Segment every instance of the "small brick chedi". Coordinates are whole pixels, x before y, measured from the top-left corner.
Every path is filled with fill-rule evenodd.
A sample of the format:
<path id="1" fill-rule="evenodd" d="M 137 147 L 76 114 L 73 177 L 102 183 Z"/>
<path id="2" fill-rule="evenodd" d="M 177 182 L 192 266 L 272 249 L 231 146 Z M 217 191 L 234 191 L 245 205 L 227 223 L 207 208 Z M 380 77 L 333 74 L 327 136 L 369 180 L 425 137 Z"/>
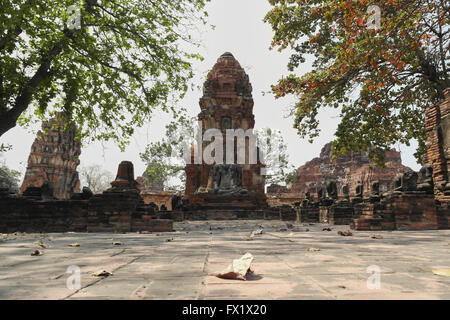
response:
<path id="1" fill-rule="evenodd" d="M 38 132 L 36 139 L 32 145 L 24 180 L 20 189 L 19 193 L 22 194 L 30 187 L 29 192 L 42 186 L 47 180 L 53 189 L 53 196 L 58 199 L 69 199 L 72 193 L 79 192 L 80 184 L 78 173 L 76 169 L 80 162 L 78 158 L 81 152 L 81 147 L 80 142 L 75 139 L 77 130 L 74 124 L 63 130 L 63 115 L 59 114 L 54 118 L 42 124 L 42 131 Z"/>
<path id="2" fill-rule="evenodd" d="M 198 119 L 202 126 L 202 132 L 207 134 L 201 139 L 197 139 L 197 145 L 191 149 L 191 161 L 185 166 L 186 176 L 186 186 L 185 195 L 191 205 L 204 209 L 232 207 L 238 209 L 243 207 L 257 209 L 267 207 L 266 197 L 264 193 L 265 179 L 261 174 L 264 167 L 259 158 L 256 147 L 248 136 L 244 137 L 245 132 L 254 128 L 254 123 L 252 89 L 248 76 L 238 62 L 231 53 L 225 53 L 219 59 L 208 75 L 204 87 L 204 93 L 200 101 L 201 111 L 198 115 Z M 218 158 L 214 158 L 213 163 L 206 161 L 203 156 L 210 150 L 213 142 L 217 143 L 216 138 L 207 137 L 209 128 L 220 130 L 223 147 L 223 161 L 217 161 Z M 232 143 L 233 151 L 227 152 L 227 137 Z M 245 161 L 238 161 L 241 156 L 245 156 Z M 217 154 L 213 151 L 212 157 L 221 157 Z M 230 129 L 234 130 L 234 136 L 230 136 Z M 239 132 L 242 134 L 240 139 Z"/>

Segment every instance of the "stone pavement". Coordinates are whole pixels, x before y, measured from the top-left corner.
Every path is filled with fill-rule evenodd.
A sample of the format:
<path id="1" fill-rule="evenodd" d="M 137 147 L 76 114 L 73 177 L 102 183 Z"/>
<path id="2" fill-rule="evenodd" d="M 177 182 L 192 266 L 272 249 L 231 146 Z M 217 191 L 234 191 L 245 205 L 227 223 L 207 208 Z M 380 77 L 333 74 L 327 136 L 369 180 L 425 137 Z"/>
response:
<path id="1" fill-rule="evenodd" d="M 345 226 L 295 224 L 291 226 L 279 221 L 211 221 L 207 222 L 183 222 L 175 224 L 176 232 L 145 234 L 130 233 L 124 234 L 90 233 L 38 234 L 19 234 L 0 235 L 0 299 L 450 299 L 450 277 L 432 274 L 433 269 L 450 269 L 450 230 L 424 231 L 363 232 L 353 231 L 353 236 L 340 236 L 337 232 L 349 229 Z M 226 268 L 234 260 L 247 252 L 252 253 L 255 258 L 252 268 L 255 274 L 247 281 L 217 279 L 214 274 Z M 69 275 L 66 270 L 71 265 L 77 265 L 81 271 L 81 289 L 68 290 L 66 283 Z M 368 289 L 367 280 L 371 275 L 366 269 L 374 264 L 380 268 L 380 289 Z M 264 226 L 264 234 L 255 236 L 251 241 L 245 239 L 260 225 Z M 113 274 L 107 277 L 94 277 L 92 273 L 103 269 Z M 30 256 L 35 249 L 41 250 L 43 254 L 39 256 Z M 36 241 L 40 239 L 46 248 L 41 248 Z M 382 239 L 373 239 L 370 235 L 381 235 Z M 74 243 L 78 243 L 80 247 L 69 247 Z M 318 247 L 321 251 L 307 251 Z M 329 227 L 333 231 L 322 231 Z M 118 241 L 121 245 L 112 245 Z"/>

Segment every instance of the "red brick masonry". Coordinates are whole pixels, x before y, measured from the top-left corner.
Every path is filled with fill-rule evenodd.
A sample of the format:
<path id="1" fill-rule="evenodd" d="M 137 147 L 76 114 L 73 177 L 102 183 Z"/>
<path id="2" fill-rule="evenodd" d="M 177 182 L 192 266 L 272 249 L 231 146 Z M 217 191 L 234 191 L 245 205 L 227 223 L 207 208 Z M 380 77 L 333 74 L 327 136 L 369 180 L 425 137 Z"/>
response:
<path id="1" fill-rule="evenodd" d="M 442 119 L 450 117 L 450 88 L 445 91 L 445 98 L 443 102 L 432 107 L 426 110 L 425 125 L 427 140 L 427 160 L 433 167 L 433 180 L 435 188 L 435 194 L 437 199 L 446 202 L 450 201 L 450 197 L 445 197 L 443 191 L 437 188 L 442 184 L 448 182 L 449 175 L 448 173 L 450 157 L 449 150 L 444 149 L 445 144 L 444 139 L 449 135 L 448 130 L 450 128 L 443 128 L 441 125 Z M 447 132 L 443 132 L 443 129 L 447 129 Z"/>
<path id="2" fill-rule="evenodd" d="M 145 205 L 137 194 L 101 194 L 87 200 L 65 200 L 47 201 L 27 199 L 15 197 L 9 197 L 0 198 L 0 232 L 9 233 L 18 231 L 25 232 L 66 232 L 70 231 L 79 232 L 132 232 L 143 231 L 160 232 L 173 230 L 173 220 L 165 219 L 167 215 L 155 213 L 152 208 Z"/>

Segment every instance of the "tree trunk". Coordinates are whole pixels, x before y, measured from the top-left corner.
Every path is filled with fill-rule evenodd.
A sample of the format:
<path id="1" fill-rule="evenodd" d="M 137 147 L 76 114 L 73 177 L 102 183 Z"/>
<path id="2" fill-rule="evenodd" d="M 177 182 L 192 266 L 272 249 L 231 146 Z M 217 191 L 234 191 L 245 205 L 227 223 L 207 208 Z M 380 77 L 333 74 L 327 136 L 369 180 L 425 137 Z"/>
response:
<path id="1" fill-rule="evenodd" d="M 40 66 L 36 72 L 19 91 L 12 108 L 0 115 L 0 137 L 5 133 L 16 126 L 17 121 L 20 116 L 28 107 L 32 100 L 32 96 L 41 83 L 48 79 L 53 75 L 54 71 L 50 69 L 51 63 L 55 57 L 61 53 L 63 46 L 67 40 L 67 38 L 63 38 L 62 40 L 58 41 L 42 60 Z"/>

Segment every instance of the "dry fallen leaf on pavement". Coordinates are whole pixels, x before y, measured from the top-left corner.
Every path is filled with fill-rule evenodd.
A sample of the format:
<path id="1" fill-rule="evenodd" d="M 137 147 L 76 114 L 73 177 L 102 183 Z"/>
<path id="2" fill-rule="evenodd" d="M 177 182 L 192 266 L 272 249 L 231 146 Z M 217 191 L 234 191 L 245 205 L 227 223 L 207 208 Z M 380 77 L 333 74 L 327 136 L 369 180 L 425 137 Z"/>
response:
<path id="1" fill-rule="evenodd" d="M 93 276 L 100 277 L 106 277 L 112 275 L 112 273 L 108 271 L 104 270 L 100 270 L 95 272 L 91 275 Z"/>
<path id="2" fill-rule="evenodd" d="M 244 240 L 249 241 L 254 240 L 254 233 L 252 232 L 249 236 L 244 238 Z"/>
<path id="3" fill-rule="evenodd" d="M 352 232 L 348 231 L 338 231 L 338 234 L 342 236 L 351 236 L 353 235 Z"/>
<path id="4" fill-rule="evenodd" d="M 41 251 L 37 250 L 35 250 L 32 254 L 31 252 L 31 256 L 39 256 L 43 254 Z"/>
<path id="5" fill-rule="evenodd" d="M 372 234 L 371 236 L 370 234 L 370 238 L 375 239 L 383 239 L 383 236 L 379 235 Z"/>
<path id="6" fill-rule="evenodd" d="M 308 251 L 312 251 L 313 252 L 322 250 L 319 248 L 312 247 L 308 249 Z"/>
<path id="7" fill-rule="evenodd" d="M 37 240 L 39 241 L 36 241 L 33 243 L 42 248 L 47 248 L 48 246 L 44 244 L 41 240 Z"/>
<path id="8" fill-rule="evenodd" d="M 251 264 L 254 258 L 251 253 L 247 253 L 240 258 L 233 260 L 232 264 L 228 266 L 227 269 L 220 273 L 216 274 L 216 277 L 225 279 L 240 280 L 246 280 L 248 273 L 253 272 L 250 270 Z"/>
<path id="9" fill-rule="evenodd" d="M 433 274 L 443 276 L 450 277 L 450 269 L 433 269 L 432 272 Z"/>

